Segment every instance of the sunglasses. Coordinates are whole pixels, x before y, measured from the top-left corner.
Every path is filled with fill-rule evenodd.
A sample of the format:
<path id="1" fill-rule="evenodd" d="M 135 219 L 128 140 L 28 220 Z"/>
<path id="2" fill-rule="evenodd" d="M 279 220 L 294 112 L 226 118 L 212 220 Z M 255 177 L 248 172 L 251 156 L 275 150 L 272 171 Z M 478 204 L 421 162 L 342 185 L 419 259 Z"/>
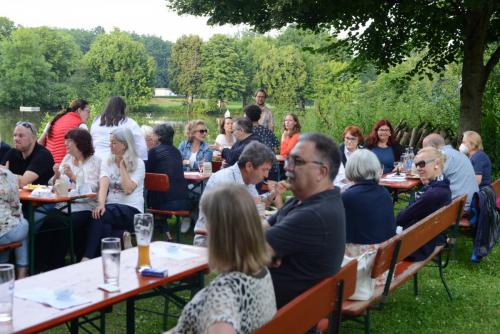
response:
<path id="1" fill-rule="evenodd" d="M 427 164 L 435 160 L 436 159 L 432 159 L 428 160 L 422 160 L 415 163 L 415 166 L 421 168 L 425 168 L 426 164 Z"/>
<path id="2" fill-rule="evenodd" d="M 16 126 L 22 126 L 26 128 L 30 129 L 33 134 L 36 134 L 35 129 L 32 123 L 24 121 L 21 121 L 16 123 Z"/>
<path id="3" fill-rule="evenodd" d="M 208 129 L 200 129 L 202 130 L 197 130 L 194 132 L 199 132 L 201 134 L 207 134 L 208 133 Z"/>

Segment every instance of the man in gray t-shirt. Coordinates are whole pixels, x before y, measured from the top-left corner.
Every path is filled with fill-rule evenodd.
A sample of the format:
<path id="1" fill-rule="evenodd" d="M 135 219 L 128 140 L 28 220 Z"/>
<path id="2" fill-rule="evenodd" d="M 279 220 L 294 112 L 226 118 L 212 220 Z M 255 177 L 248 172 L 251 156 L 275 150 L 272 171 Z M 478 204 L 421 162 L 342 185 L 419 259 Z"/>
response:
<path id="1" fill-rule="evenodd" d="M 476 182 L 474 170 L 470 161 L 466 156 L 454 148 L 450 145 L 446 145 L 443 137 L 438 134 L 433 133 L 424 138 L 423 143 L 423 147 L 431 146 L 441 150 L 447 157 L 445 164 L 443 174 L 450 180 L 450 187 L 453 199 L 464 194 L 467 194 L 467 200 L 464 211 L 468 210 L 474 193 L 480 191 Z"/>

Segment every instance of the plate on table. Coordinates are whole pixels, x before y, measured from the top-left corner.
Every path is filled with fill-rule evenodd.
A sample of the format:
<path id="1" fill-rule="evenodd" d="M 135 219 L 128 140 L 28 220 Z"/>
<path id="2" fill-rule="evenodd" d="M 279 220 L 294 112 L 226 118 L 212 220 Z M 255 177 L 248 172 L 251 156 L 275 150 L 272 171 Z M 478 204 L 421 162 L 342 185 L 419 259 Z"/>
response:
<path id="1" fill-rule="evenodd" d="M 44 185 L 37 185 L 29 184 L 25 186 L 21 189 L 31 192 L 36 189 L 49 189 L 49 187 Z"/>
<path id="2" fill-rule="evenodd" d="M 420 176 L 415 174 L 416 175 L 412 174 L 407 174 L 406 177 L 408 179 L 420 179 Z"/>

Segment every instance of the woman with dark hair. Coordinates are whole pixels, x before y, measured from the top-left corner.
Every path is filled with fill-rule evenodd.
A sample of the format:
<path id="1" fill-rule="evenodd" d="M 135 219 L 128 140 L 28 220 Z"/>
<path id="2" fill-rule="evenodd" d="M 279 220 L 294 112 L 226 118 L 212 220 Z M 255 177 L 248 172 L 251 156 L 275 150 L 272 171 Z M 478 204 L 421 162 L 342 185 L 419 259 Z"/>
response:
<path id="1" fill-rule="evenodd" d="M 151 173 L 156 173 L 167 174 L 169 178 L 169 183 L 170 187 L 168 192 L 160 192 L 148 191 L 147 199 L 150 208 L 165 210 L 184 210 L 188 209 L 188 203 L 187 199 L 188 195 L 187 183 L 183 175 L 182 157 L 180 151 L 173 145 L 174 129 L 170 124 L 164 123 L 156 125 L 153 129 L 153 135 L 158 143 L 158 145 L 150 149 L 148 156 L 148 160 L 146 163 L 146 172 Z"/>
<path id="2" fill-rule="evenodd" d="M 300 134 L 301 126 L 298 118 L 294 113 L 290 113 L 285 116 L 283 123 L 283 131 L 281 139 L 280 152 L 280 156 L 287 157 L 297 142 Z"/>
<path id="3" fill-rule="evenodd" d="M 230 117 L 225 117 L 223 121 L 220 126 L 220 134 L 217 136 L 215 141 L 216 145 L 213 145 L 217 148 L 216 149 L 220 151 L 224 148 L 231 148 L 232 146 L 236 141 L 236 139 L 233 133 L 233 119 Z"/>
<path id="4" fill-rule="evenodd" d="M 77 99 L 72 101 L 69 107 L 57 113 L 51 121 L 47 125 L 44 131 L 38 141 L 50 151 L 56 164 L 60 163 L 66 154 L 66 149 L 64 143 L 64 135 L 68 130 L 79 127 L 84 129 L 88 129 L 86 123 L 90 114 L 90 109 L 86 100 L 81 99 Z"/>
<path id="5" fill-rule="evenodd" d="M 362 131 L 359 127 L 354 125 L 350 125 L 345 128 L 343 134 L 343 143 L 339 145 L 339 149 L 341 153 L 342 157 L 342 163 L 345 167 L 347 162 L 349 158 L 358 148 L 362 148 L 362 144 L 364 139 L 363 136 Z"/>
<path id="6" fill-rule="evenodd" d="M 75 128 L 68 131 L 63 138 L 67 153 L 61 163 L 53 165 L 54 176 L 48 183 L 54 185 L 59 180 L 64 180 L 68 184 L 72 185 L 73 190 L 82 194 L 90 192 L 96 193 L 98 189 L 98 184 L 101 162 L 99 158 L 94 155 L 94 150 L 90 133 L 84 129 Z M 95 198 L 76 199 L 71 206 L 71 218 L 73 227 L 74 249 L 77 260 L 82 259 L 88 226 L 91 219 L 92 210 L 96 207 L 97 202 Z M 42 270 L 51 270 L 63 266 L 65 257 L 69 246 L 69 241 L 66 230 L 61 230 L 48 233 L 39 233 L 40 243 L 43 249 L 41 253 L 45 253 L 46 259 L 42 259 L 36 263 L 46 264 L 48 268 L 39 268 Z M 51 229 L 62 224 L 59 220 L 53 219 L 47 221 L 41 229 Z M 57 205 L 55 210 L 61 210 L 63 205 Z"/>
<path id="7" fill-rule="evenodd" d="M 126 116 L 126 103 L 120 96 L 114 96 L 110 98 L 106 107 L 101 115 L 95 118 L 91 126 L 90 132 L 92 136 L 96 155 L 102 159 L 103 161 L 109 157 L 110 153 L 110 136 L 113 131 L 118 128 L 123 127 L 130 129 L 133 135 L 135 147 L 138 157 L 145 161 L 147 160 L 147 148 L 144 136 L 138 124 L 131 118 Z"/>
<path id="8" fill-rule="evenodd" d="M 387 120 L 380 120 L 376 122 L 366 140 L 365 144 L 366 148 L 370 149 L 378 158 L 380 162 L 384 167 L 384 173 L 388 173 L 393 170 L 394 162 L 399 161 L 403 152 L 403 148 L 396 140 L 396 135 L 391 123 Z"/>

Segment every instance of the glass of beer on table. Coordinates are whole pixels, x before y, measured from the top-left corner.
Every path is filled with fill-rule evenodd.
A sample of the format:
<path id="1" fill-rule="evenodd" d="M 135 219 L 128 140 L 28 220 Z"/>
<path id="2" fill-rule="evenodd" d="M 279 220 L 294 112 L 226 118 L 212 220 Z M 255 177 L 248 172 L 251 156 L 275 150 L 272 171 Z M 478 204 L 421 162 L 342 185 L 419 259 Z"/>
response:
<path id="1" fill-rule="evenodd" d="M 153 215 L 149 213 L 143 214 L 134 214 L 134 228 L 135 230 L 138 249 L 138 261 L 136 269 L 140 271 L 147 268 L 151 268 L 151 263 L 150 258 L 149 247 L 154 229 L 154 222 Z"/>

